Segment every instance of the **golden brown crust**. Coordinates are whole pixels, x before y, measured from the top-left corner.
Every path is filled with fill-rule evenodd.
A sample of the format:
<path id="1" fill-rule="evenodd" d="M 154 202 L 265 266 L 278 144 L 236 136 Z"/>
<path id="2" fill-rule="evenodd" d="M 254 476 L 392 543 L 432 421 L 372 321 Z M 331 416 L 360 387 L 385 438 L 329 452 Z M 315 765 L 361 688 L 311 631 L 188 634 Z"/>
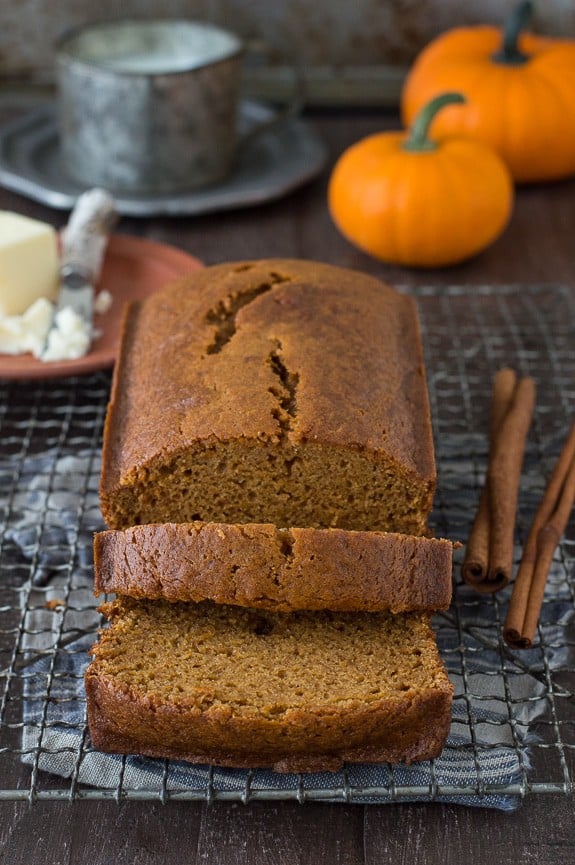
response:
<path id="1" fill-rule="evenodd" d="M 230 607 L 121 600 L 104 607 L 113 624 L 101 634 L 86 679 L 90 731 L 95 746 L 105 751 L 137 753 L 234 766 L 271 766 L 282 771 L 334 770 L 345 760 L 408 762 L 436 757 L 441 751 L 449 728 L 452 688 L 441 662 L 427 617 L 415 615 L 302 613 L 269 615 L 270 631 L 262 627 L 262 613 Z M 166 648 L 177 643 L 178 653 L 166 658 Z M 145 657 L 141 645 L 149 645 Z"/>
<path id="2" fill-rule="evenodd" d="M 152 707 L 116 690 L 110 682 L 103 682 L 90 668 L 86 677 L 86 691 L 88 703 L 88 720 L 92 742 L 97 749 L 110 753 L 135 754 L 238 768 L 271 768 L 279 772 L 305 772 L 338 771 L 345 762 L 370 762 L 411 763 L 439 757 L 450 727 L 452 694 L 449 686 L 418 697 L 413 704 L 384 702 L 371 706 L 368 712 L 351 710 L 333 719 L 328 715 L 302 713 L 290 719 L 300 740 L 297 751 L 288 750 L 282 740 L 284 727 L 276 723 L 276 742 L 258 750 L 256 743 L 264 731 L 271 740 L 269 725 L 234 723 L 226 718 L 224 725 L 211 722 L 190 709 L 181 711 L 168 707 Z M 318 733 L 312 739 L 304 733 L 312 725 Z M 365 742 L 350 748 L 346 743 L 349 738 Z M 306 754 L 305 746 L 318 750 Z M 253 750 L 245 750 L 246 738 Z M 226 745 L 211 744 L 223 739 Z M 378 740 L 370 745 L 370 738 Z"/>
<path id="3" fill-rule="evenodd" d="M 282 526 L 300 524 L 365 529 L 389 529 L 422 534 L 431 507 L 435 478 L 430 416 L 415 302 L 368 275 L 319 263 L 275 259 L 213 266 L 198 272 L 127 310 L 105 431 L 101 491 L 103 515 L 110 527 L 196 518 L 225 522 L 270 521 Z M 271 475 L 269 493 L 253 486 L 253 498 L 233 504 L 237 482 L 227 478 L 225 463 L 239 459 L 235 444 L 249 454 L 250 464 L 243 467 L 246 490 L 254 473 Z M 163 494 L 163 484 L 185 470 L 189 473 L 187 485 L 182 481 L 172 503 Z M 395 502 L 384 507 L 377 498 L 392 478 Z M 288 519 L 306 505 L 305 519 Z M 182 516 L 180 497 L 192 500 Z M 354 477 L 358 477 L 358 488 L 348 488 Z M 222 496 L 216 494 L 220 471 Z"/>
<path id="4" fill-rule="evenodd" d="M 137 598 L 195 601 L 206 600 L 281 611 L 304 609 L 356 610 L 401 612 L 446 609 L 450 604 L 452 545 L 449 541 L 387 533 L 305 528 L 280 529 L 270 524 L 234 525 L 196 522 L 189 524 L 161 524 L 132 527 L 123 531 L 100 532 L 94 537 L 95 593 L 117 593 Z"/>

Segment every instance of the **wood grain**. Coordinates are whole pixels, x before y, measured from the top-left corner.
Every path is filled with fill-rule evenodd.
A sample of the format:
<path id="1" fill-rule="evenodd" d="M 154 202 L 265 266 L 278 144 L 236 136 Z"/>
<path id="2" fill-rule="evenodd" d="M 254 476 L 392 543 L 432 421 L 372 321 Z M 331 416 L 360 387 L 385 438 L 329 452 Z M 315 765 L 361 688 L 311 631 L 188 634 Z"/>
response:
<path id="1" fill-rule="evenodd" d="M 567 799 L 543 798 L 536 800 L 526 800 L 518 811 L 507 813 L 449 805 L 445 806 L 405 805 L 395 809 L 382 806 L 366 810 L 364 833 L 365 864 L 372 865 L 390 861 L 402 865 L 461 865 L 465 863 L 523 863 L 527 865 L 565 865 L 573 862 L 573 808 Z"/>
<path id="2" fill-rule="evenodd" d="M 79 802 L 72 805 L 37 803 L 32 807 L 21 803 L 0 805 L 0 865 L 185 865 L 321 865 L 380 865 L 387 862 L 404 865 L 459 865 L 463 862 L 522 862 L 526 865 L 572 865 L 574 845 L 573 804 L 568 798 L 541 797 L 526 801 L 518 811 L 507 813 L 450 805 L 407 804 L 374 806 L 357 806 L 283 803 L 225 804 L 172 803 L 165 806 L 147 803 Z"/>

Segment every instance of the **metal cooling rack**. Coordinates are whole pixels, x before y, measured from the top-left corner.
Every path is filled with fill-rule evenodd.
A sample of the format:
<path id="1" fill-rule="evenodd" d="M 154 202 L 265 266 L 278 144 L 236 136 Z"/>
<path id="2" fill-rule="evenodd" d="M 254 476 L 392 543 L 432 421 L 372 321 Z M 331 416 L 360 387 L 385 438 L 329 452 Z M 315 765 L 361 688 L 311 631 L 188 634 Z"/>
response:
<path id="1" fill-rule="evenodd" d="M 478 595 L 461 583 L 456 561 L 454 601 L 449 611 L 434 618 L 439 644 L 455 686 L 454 727 L 444 757 L 409 775 L 399 767 L 386 767 L 383 781 L 349 768 L 338 775 L 294 776 L 273 785 L 256 773 L 206 768 L 183 783 L 177 763 L 116 757 L 113 772 L 92 747 L 86 725 L 81 671 L 100 620 L 92 593 L 91 540 L 102 524 L 97 501 L 101 431 L 111 382 L 107 372 L 86 377 L 29 383 L 0 381 L 0 799 L 60 800 L 65 799 L 276 799 L 354 801 L 448 800 L 474 804 L 512 803 L 528 793 L 574 793 L 575 713 L 575 589 L 574 585 L 575 527 L 572 523 L 553 563 L 535 646 L 526 653 L 507 650 L 501 635 L 510 588 L 494 596 Z M 438 463 L 438 490 L 433 517 L 435 533 L 456 540 L 466 540 L 485 471 L 487 455 L 487 423 L 491 375 L 506 364 L 538 380 L 537 408 L 524 465 L 517 528 L 516 559 L 549 473 L 575 412 L 575 305 L 568 290 L 559 286 L 477 287 L 417 290 L 426 357 Z M 467 760 L 465 774 L 457 770 L 462 755 Z M 156 773 L 142 783 L 148 764 Z M 508 771 L 501 771 L 501 755 L 509 762 Z"/>

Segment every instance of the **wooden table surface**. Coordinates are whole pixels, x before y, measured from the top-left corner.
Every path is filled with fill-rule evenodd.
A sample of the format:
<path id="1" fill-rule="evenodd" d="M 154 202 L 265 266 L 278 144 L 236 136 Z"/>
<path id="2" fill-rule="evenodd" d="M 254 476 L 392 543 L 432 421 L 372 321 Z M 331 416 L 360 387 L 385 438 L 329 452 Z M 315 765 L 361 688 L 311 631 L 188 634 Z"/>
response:
<path id="1" fill-rule="evenodd" d="M 575 823 L 572 797 L 527 797 L 518 812 L 506 813 L 455 806 L 406 804 L 371 806 L 331 804 L 255 803 L 248 805 L 177 803 L 168 804 L 95 802 L 59 803 L 3 803 L 0 807 L 0 865 L 80 865 L 178 863 L 226 865 L 233 863 L 330 863 L 381 865 L 385 862 L 404 863 L 520 862 L 547 865 L 572 865 L 575 860 Z M 394 283 L 405 285 L 471 283 L 559 282 L 575 287 L 575 181 L 518 190 L 512 221 L 502 237 L 487 251 L 464 265 L 438 271 L 412 271 L 374 262 L 347 244 L 333 228 L 324 202 L 328 168 L 320 178 L 282 200 L 255 208 L 195 218 L 122 219 L 119 231 L 148 237 L 187 249 L 207 263 L 270 256 L 311 258 L 365 270 Z M 315 112 L 307 117 L 329 146 L 331 162 L 351 142 L 396 120 L 374 112 Z M 0 189 L 0 209 L 16 210 L 62 226 L 65 215 Z"/>

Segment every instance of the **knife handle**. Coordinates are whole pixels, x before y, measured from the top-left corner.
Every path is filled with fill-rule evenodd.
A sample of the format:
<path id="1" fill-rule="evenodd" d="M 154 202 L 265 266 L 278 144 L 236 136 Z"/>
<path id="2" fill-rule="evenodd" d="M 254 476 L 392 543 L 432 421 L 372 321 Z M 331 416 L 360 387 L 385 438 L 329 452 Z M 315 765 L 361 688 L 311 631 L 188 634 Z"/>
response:
<path id="1" fill-rule="evenodd" d="M 98 278 L 109 234 L 118 219 L 113 196 L 105 190 L 94 187 L 79 196 L 70 216 L 68 223 L 62 232 L 62 243 L 60 273 L 63 278 L 76 272 L 93 285 Z"/>

